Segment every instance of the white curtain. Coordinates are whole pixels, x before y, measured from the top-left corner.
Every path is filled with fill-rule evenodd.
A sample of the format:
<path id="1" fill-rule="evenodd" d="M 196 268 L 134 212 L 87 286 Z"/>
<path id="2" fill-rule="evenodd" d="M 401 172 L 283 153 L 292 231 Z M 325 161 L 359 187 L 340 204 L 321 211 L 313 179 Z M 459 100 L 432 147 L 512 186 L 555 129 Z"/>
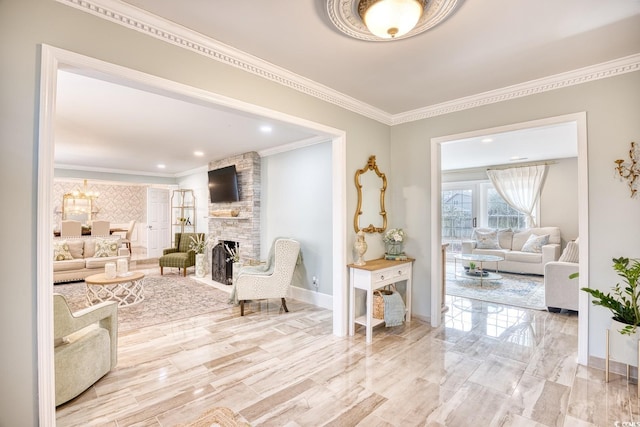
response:
<path id="1" fill-rule="evenodd" d="M 513 208 L 526 215 L 528 227 L 536 227 L 537 223 L 534 213 L 534 209 L 539 198 L 546 177 L 547 165 L 518 167 L 500 170 L 488 170 L 487 173 L 497 191 L 504 200 Z"/>

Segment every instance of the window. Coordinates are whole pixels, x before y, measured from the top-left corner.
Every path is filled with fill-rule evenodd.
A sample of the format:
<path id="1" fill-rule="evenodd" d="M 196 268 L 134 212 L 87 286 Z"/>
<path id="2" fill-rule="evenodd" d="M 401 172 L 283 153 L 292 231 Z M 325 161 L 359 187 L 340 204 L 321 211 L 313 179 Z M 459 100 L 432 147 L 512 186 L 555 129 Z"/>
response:
<path id="1" fill-rule="evenodd" d="M 462 241 L 470 238 L 474 228 L 478 227 L 498 229 L 510 228 L 517 230 L 526 229 L 526 215 L 521 213 L 509 206 L 506 202 L 498 193 L 489 181 L 472 181 L 468 182 L 442 183 L 442 244 L 448 243 L 447 253 L 460 253 Z M 538 204 L 536 211 L 540 208 Z"/>
<path id="2" fill-rule="evenodd" d="M 516 210 L 507 204 L 507 203 L 498 193 L 492 185 L 486 190 L 487 196 L 487 227 L 500 229 L 511 228 L 515 230 L 526 228 L 526 215 Z"/>
<path id="3" fill-rule="evenodd" d="M 473 201 L 473 188 L 456 188 L 458 189 L 442 190 L 442 242 L 450 244 L 446 251 L 459 253 L 461 249 L 461 241 L 470 238 L 473 227 L 474 212 Z"/>

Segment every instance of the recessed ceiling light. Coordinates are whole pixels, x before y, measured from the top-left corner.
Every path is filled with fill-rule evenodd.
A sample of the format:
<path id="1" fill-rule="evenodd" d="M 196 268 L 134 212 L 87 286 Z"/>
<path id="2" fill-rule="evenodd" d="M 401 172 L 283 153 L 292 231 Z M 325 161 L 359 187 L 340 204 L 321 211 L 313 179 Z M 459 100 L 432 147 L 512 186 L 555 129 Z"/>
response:
<path id="1" fill-rule="evenodd" d="M 493 139 L 491 138 L 485 138 L 481 140 L 482 143 L 486 143 L 493 142 Z"/>
<path id="2" fill-rule="evenodd" d="M 200 157 L 204 156 L 204 152 L 200 151 L 194 151 L 194 155 Z"/>
<path id="3" fill-rule="evenodd" d="M 527 160 L 528 158 L 529 157 L 524 157 L 514 156 L 509 159 L 511 161 L 516 161 Z"/>
<path id="4" fill-rule="evenodd" d="M 162 169 L 166 168 L 166 165 L 165 164 L 159 164 L 156 166 L 160 169 Z"/>
<path id="5" fill-rule="evenodd" d="M 264 126 L 260 126 L 260 131 L 264 133 L 271 133 L 272 131 L 272 127 L 267 125 L 262 125 Z"/>

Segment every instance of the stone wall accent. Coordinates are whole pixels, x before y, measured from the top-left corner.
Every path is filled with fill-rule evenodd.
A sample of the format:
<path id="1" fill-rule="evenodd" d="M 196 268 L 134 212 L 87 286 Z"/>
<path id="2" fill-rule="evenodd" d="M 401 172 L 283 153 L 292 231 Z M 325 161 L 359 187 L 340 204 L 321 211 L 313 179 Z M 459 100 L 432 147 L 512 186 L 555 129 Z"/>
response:
<path id="1" fill-rule="evenodd" d="M 220 240 L 237 241 L 240 246 L 240 260 L 260 260 L 260 200 L 261 178 L 261 159 L 257 152 L 249 152 L 240 155 L 227 158 L 222 160 L 210 162 L 208 169 L 213 170 L 235 164 L 238 177 L 238 182 L 240 201 L 224 203 L 209 203 L 209 212 L 220 210 L 240 210 L 238 218 L 224 218 L 209 216 L 208 221 L 208 233 L 214 245 Z"/>

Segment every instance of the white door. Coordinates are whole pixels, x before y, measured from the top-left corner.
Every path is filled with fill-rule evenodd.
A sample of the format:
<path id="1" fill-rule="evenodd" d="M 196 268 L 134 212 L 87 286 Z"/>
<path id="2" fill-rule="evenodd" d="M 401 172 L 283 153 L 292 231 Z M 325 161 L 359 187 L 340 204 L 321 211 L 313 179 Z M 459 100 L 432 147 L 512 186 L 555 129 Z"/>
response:
<path id="1" fill-rule="evenodd" d="M 170 195 L 168 189 L 147 188 L 147 234 L 148 256 L 151 258 L 160 257 L 164 248 L 170 247 L 170 210 L 169 205 Z"/>

